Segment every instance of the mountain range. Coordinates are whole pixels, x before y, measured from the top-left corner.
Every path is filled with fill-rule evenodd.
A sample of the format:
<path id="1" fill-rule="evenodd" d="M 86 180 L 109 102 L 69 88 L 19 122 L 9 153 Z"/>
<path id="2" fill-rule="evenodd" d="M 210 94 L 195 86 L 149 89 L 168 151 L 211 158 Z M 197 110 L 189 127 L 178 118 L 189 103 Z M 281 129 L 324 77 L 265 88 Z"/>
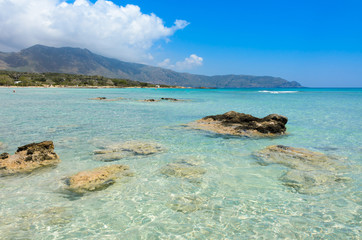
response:
<path id="1" fill-rule="evenodd" d="M 301 87 L 300 83 L 293 81 L 291 82 L 278 77 L 264 76 L 236 75 L 222 75 L 210 76 L 182 73 L 163 68 L 141 64 L 122 61 L 115 59 L 106 57 L 93 53 L 87 49 L 64 47 L 58 48 L 39 45 L 35 45 L 20 51 L 8 53 L 0 52 L 0 70 L 6 70 L 43 73 L 47 72 L 92 75 L 105 76 L 103 77 L 128 79 L 148 83 L 190 87 L 225 88 L 292 88 Z"/>

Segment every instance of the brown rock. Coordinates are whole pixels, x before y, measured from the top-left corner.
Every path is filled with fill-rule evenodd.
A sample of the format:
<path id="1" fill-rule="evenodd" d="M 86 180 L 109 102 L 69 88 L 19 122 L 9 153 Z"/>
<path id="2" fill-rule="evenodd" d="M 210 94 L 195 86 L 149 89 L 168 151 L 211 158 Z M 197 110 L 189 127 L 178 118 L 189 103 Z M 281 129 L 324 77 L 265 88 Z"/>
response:
<path id="1" fill-rule="evenodd" d="M 106 100 L 106 97 L 97 97 L 95 98 L 90 98 L 90 100 Z"/>
<path id="2" fill-rule="evenodd" d="M 90 100 L 98 100 L 107 102 L 116 101 L 124 99 L 124 98 L 121 97 L 112 99 L 108 99 L 105 97 L 98 97 L 94 98 L 90 98 Z"/>
<path id="3" fill-rule="evenodd" d="M 173 98 L 161 98 L 161 100 L 168 101 L 181 101 L 181 100 Z"/>
<path id="4" fill-rule="evenodd" d="M 245 136 L 269 136 L 280 135 L 285 134 L 286 130 L 285 126 L 288 120 L 286 117 L 280 115 L 274 114 L 269 115 L 263 118 L 258 118 L 248 114 L 240 113 L 232 111 L 219 115 L 214 115 L 205 117 L 187 125 L 193 128 L 210 131 L 221 134 L 225 134 Z"/>
<path id="5" fill-rule="evenodd" d="M 151 99 L 144 99 L 146 100 L 142 100 L 140 101 L 147 102 L 158 102 L 161 100 Z"/>
<path id="6" fill-rule="evenodd" d="M 4 153 L 0 155 L 0 176 L 10 175 L 20 173 L 27 173 L 42 167 L 53 166 L 60 162 L 58 155 L 54 151 L 54 146 L 52 141 L 45 141 L 43 142 L 30 144 L 19 147 L 14 155 L 9 155 L 8 153 Z"/>
<path id="7" fill-rule="evenodd" d="M 68 190 L 78 193 L 83 193 L 91 191 L 101 190 L 106 188 L 111 185 L 114 184 L 117 179 L 129 173 L 125 170 L 129 170 L 129 167 L 124 165 L 111 165 L 109 166 L 105 166 L 97 168 L 90 170 L 80 172 L 66 179 L 66 182 L 68 186 Z"/>

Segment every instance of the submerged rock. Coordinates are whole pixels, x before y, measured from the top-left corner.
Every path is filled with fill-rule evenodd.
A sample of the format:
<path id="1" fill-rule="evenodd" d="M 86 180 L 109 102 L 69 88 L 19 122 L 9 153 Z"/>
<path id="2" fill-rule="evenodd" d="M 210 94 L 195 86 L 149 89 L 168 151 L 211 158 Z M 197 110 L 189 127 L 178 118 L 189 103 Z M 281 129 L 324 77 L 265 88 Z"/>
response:
<path id="1" fill-rule="evenodd" d="M 127 151 L 132 153 L 136 155 L 149 155 L 157 153 L 161 151 L 162 151 L 162 147 L 159 145 L 154 143 L 144 142 L 128 141 L 130 142 L 126 142 L 120 146 L 120 149 L 123 151 Z"/>
<path id="2" fill-rule="evenodd" d="M 207 203 L 205 199 L 197 196 L 191 195 L 187 195 L 185 196 L 179 196 L 175 198 L 171 201 L 168 204 L 171 209 L 175 211 L 185 213 L 189 213 L 193 212 L 207 208 Z"/>
<path id="3" fill-rule="evenodd" d="M 300 148 L 296 148 L 282 145 L 274 145 L 264 148 L 266 149 L 261 150 L 254 154 L 257 157 L 261 164 L 265 164 L 278 163 L 293 169 L 304 170 L 324 170 L 335 171 L 336 169 L 342 167 L 337 164 L 336 159 L 319 152 L 314 152 L 307 149 Z"/>
<path id="4" fill-rule="evenodd" d="M 40 223 L 46 226 L 63 226 L 71 222 L 74 216 L 71 210 L 65 207 L 50 207 L 39 212 L 35 210 L 27 211 L 22 212 L 19 217 L 23 219 L 22 224 L 24 224 L 24 229 L 30 229 L 31 225 L 35 223 Z"/>
<path id="5" fill-rule="evenodd" d="M 328 191 L 328 187 L 333 184 L 337 183 L 346 182 L 350 180 L 349 178 L 341 176 L 335 173 L 327 171 L 321 171 L 317 170 L 313 171 L 302 171 L 293 169 L 286 172 L 280 179 L 284 185 L 294 188 L 298 192 L 304 194 L 319 194 Z"/>
<path id="6" fill-rule="evenodd" d="M 0 143 L 0 149 L 4 149 L 5 148 L 5 144 L 1 142 Z"/>
<path id="7" fill-rule="evenodd" d="M 131 141 L 127 141 L 129 142 L 125 142 L 118 144 L 113 144 L 104 149 L 95 150 L 94 153 L 95 154 L 97 159 L 103 161 L 112 161 L 119 160 L 126 157 L 138 155 L 150 155 L 158 153 L 164 150 L 163 149 L 159 144 L 147 142 Z"/>
<path id="8" fill-rule="evenodd" d="M 90 170 L 80 172 L 66 179 L 66 183 L 68 186 L 68 190 L 73 192 L 82 194 L 83 193 L 91 191 L 95 191 L 104 189 L 111 185 L 115 183 L 117 179 L 130 173 L 125 170 L 129 170 L 129 167 L 124 165 L 111 165 L 109 166 L 105 166 L 97 168 Z"/>
<path id="9" fill-rule="evenodd" d="M 54 151 L 54 146 L 52 141 L 45 141 L 43 142 L 30 144 L 19 147 L 14 155 L 10 155 L 7 153 L 2 153 L 0 156 L 0 176 L 10 175 L 20 173 L 27 173 L 42 167 L 53 166 L 60 162 L 58 155 Z"/>
<path id="10" fill-rule="evenodd" d="M 335 183 L 347 181 L 349 179 L 339 175 L 337 171 L 343 167 L 337 162 L 335 158 L 330 157 L 322 153 L 311 151 L 307 149 L 290 147 L 281 145 L 273 145 L 261 150 L 254 154 L 258 159 L 260 164 L 265 165 L 272 164 L 274 163 L 283 165 L 290 168 L 280 179 L 284 185 L 294 188 L 297 192 L 305 194 L 317 194 L 325 192 L 328 190 L 329 186 Z"/>
<path id="11" fill-rule="evenodd" d="M 281 135 L 285 134 L 286 130 L 286 123 L 288 122 L 288 118 L 280 115 L 275 114 L 271 114 L 263 118 L 258 118 L 248 114 L 240 113 L 233 111 L 232 111 L 219 115 L 207 116 L 201 119 L 194 122 L 188 124 L 191 128 L 210 131 L 220 134 L 224 134 L 244 136 L 268 136 Z"/>
<path id="12" fill-rule="evenodd" d="M 196 180 L 201 178 L 206 172 L 206 170 L 196 165 L 191 162 L 185 161 L 178 161 L 180 162 L 170 163 L 166 165 L 166 166 L 161 169 L 161 173 L 167 176 L 171 176 L 180 178 L 184 178 L 190 180 Z"/>

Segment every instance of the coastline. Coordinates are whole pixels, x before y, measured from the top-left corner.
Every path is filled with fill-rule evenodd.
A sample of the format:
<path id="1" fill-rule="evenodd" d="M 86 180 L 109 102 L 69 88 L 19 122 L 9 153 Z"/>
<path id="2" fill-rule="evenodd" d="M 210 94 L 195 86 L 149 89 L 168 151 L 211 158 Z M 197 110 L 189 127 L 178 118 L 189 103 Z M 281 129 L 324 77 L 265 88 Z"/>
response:
<path id="1" fill-rule="evenodd" d="M 136 86 L 132 87 L 126 87 L 108 86 L 62 86 L 58 85 L 56 86 L 0 86 L 0 88 L 68 88 L 87 89 L 95 89 L 114 88 L 147 88 L 153 89 L 151 88 L 160 89 L 194 89 L 191 87 L 174 86 L 172 87 L 140 87 Z"/>

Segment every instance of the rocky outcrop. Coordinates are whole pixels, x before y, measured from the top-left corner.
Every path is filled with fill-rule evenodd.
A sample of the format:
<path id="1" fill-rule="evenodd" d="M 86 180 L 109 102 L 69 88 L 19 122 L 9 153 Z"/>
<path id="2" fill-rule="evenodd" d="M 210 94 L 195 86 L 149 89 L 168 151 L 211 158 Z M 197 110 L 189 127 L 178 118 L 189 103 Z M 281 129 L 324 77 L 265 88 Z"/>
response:
<path id="1" fill-rule="evenodd" d="M 148 102 L 155 102 L 166 101 L 177 102 L 182 101 L 186 101 L 184 100 L 172 98 L 161 98 L 159 99 L 149 99 L 141 100 L 139 101 Z"/>
<path id="2" fill-rule="evenodd" d="M 150 155 L 158 153 L 164 150 L 159 144 L 155 143 L 147 142 L 133 141 L 129 141 L 127 142 L 120 143 L 116 144 L 113 144 L 103 149 L 95 150 L 94 153 L 96 159 L 102 161 L 112 161 L 119 160 L 126 157 L 141 155 L 142 156 Z"/>
<path id="3" fill-rule="evenodd" d="M 183 100 L 172 98 L 161 98 L 161 100 L 166 101 L 171 101 L 176 102 L 177 101 L 181 101 Z"/>
<path id="4" fill-rule="evenodd" d="M 285 134 L 286 130 L 286 123 L 288 122 L 288 118 L 277 114 L 271 114 L 263 118 L 258 118 L 248 114 L 240 113 L 234 111 L 230 111 L 220 115 L 207 116 L 201 119 L 194 122 L 188 124 L 189 127 L 196 129 L 211 131 L 220 134 L 225 134 L 243 136 L 270 136 L 281 135 Z"/>
<path id="5" fill-rule="evenodd" d="M 109 102 L 110 101 L 116 101 L 124 99 L 124 98 L 121 97 L 112 99 L 108 99 L 105 97 L 97 97 L 95 98 L 91 98 L 88 100 L 96 100 Z"/>
<path id="6" fill-rule="evenodd" d="M 146 100 L 141 100 L 139 101 L 148 102 L 158 102 L 161 100 L 151 99 L 144 99 Z"/>
<path id="7" fill-rule="evenodd" d="M 104 97 L 98 97 L 94 98 L 90 98 L 90 100 L 105 100 L 108 98 Z"/>
<path id="8" fill-rule="evenodd" d="M 20 173 L 27 173 L 39 168 L 50 166 L 54 166 L 60 162 L 58 155 L 54 151 L 54 146 L 52 141 L 45 141 L 43 142 L 30 144 L 19 147 L 15 154 L 11 155 L 7 153 L 2 153 L 0 156 L 0 176 L 4 176 L 9 175 Z"/>
<path id="9" fill-rule="evenodd" d="M 290 169 L 279 179 L 287 186 L 293 187 L 298 193 L 313 194 L 321 193 L 328 190 L 328 186 L 335 183 L 346 181 L 349 179 L 344 177 L 339 172 L 343 167 L 336 158 L 328 156 L 322 153 L 316 152 L 301 148 L 297 148 L 281 145 L 273 145 L 261 150 L 254 154 L 257 158 L 260 164 L 265 165 L 273 164 L 274 163 L 284 165 Z"/>
<path id="10" fill-rule="evenodd" d="M 117 179 L 121 178 L 122 176 L 126 176 L 131 174 L 126 170 L 129 170 L 129 167 L 124 165 L 112 165 L 108 166 L 105 166 L 93 169 L 94 170 L 83 171 L 76 174 L 66 179 L 65 183 L 68 185 L 67 189 L 73 192 L 81 194 L 92 191 L 102 190 L 115 183 Z"/>

